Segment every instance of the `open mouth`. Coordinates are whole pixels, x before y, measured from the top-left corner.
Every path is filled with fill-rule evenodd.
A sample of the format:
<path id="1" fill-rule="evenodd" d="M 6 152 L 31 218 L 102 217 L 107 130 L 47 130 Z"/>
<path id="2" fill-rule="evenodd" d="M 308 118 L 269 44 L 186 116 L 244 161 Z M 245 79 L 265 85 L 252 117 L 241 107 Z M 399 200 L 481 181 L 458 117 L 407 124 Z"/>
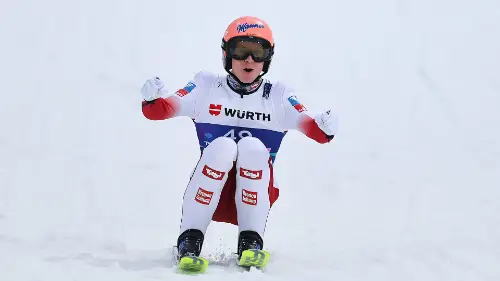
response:
<path id="1" fill-rule="evenodd" d="M 244 68 L 244 71 L 248 73 L 252 72 L 254 70 L 250 68 Z"/>

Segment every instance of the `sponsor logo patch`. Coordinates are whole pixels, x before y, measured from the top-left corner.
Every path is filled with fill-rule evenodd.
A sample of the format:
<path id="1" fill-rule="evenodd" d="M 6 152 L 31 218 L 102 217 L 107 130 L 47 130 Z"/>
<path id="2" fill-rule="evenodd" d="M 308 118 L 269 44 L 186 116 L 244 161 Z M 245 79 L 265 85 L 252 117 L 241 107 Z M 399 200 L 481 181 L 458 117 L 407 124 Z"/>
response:
<path id="1" fill-rule="evenodd" d="M 221 172 L 211 168 L 209 166 L 205 165 L 202 172 L 204 175 L 212 179 L 217 180 L 222 180 L 225 174 L 225 172 Z"/>
<path id="2" fill-rule="evenodd" d="M 271 114 L 258 112 L 250 111 L 235 109 L 224 107 L 224 111 L 221 104 L 210 104 L 209 107 L 209 114 L 213 115 L 214 116 L 219 116 L 222 111 L 223 111 L 225 116 L 234 118 L 250 120 L 263 121 L 271 121 Z"/>
<path id="3" fill-rule="evenodd" d="M 242 190 L 242 202 L 249 205 L 253 205 L 253 206 L 257 205 L 258 195 L 258 194 L 259 193 L 250 191 L 243 189 Z"/>
<path id="4" fill-rule="evenodd" d="M 209 113 L 214 116 L 216 116 L 220 115 L 222 109 L 222 105 L 218 104 L 210 104 L 209 109 Z"/>
<path id="5" fill-rule="evenodd" d="M 246 178 L 253 180 L 258 180 L 262 179 L 262 170 L 256 171 L 245 169 L 240 167 L 240 176 Z"/>
<path id="6" fill-rule="evenodd" d="M 256 112 L 241 110 L 237 110 L 225 107 L 224 110 L 225 115 L 229 117 L 235 117 L 241 119 L 251 120 L 264 121 L 271 121 L 271 114 L 267 113 Z"/>
<path id="7" fill-rule="evenodd" d="M 272 84 L 268 83 L 265 83 L 264 86 L 263 92 L 263 96 L 265 99 L 269 99 L 270 93 L 272 88 Z"/>
<path id="8" fill-rule="evenodd" d="M 201 204 L 208 205 L 210 204 L 212 197 L 214 193 L 203 189 L 200 187 L 197 192 L 194 200 Z"/>
<path id="9" fill-rule="evenodd" d="M 304 106 L 304 105 L 300 103 L 300 102 L 296 96 L 290 96 L 288 99 L 288 100 L 293 107 L 299 112 L 303 112 L 303 111 L 307 110 Z"/>
<path id="10" fill-rule="evenodd" d="M 195 88 L 196 88 L 196 84 L 192 83 L 194 82 L 190 82 L 183 88 L 178 90 L 176 93 L 178 96 L 183 97 L 189 93 Z"/>

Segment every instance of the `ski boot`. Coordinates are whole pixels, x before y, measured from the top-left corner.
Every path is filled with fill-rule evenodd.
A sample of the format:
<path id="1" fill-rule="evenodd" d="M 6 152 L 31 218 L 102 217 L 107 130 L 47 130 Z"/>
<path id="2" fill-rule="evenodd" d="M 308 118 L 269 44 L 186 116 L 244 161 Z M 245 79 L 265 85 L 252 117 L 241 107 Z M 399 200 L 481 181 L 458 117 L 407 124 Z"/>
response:
<path id="1" fill-rule="evenodd" d="M 263 240 L 260 235 L 256 232 L 252 231 L 242 231 L 239 236 L 238 243 L 238 254 L 239 266 L 249 271 L 251 267 L 255 267 L 259 269 L 263 269 L 267 264 L 270 258 L 270 254 L 267 252 L 262 250 L 263 248 Z"/>
<path id="2" fill-rule="evenodd" d="M 178 255 L 177 254 L 178 268 L 179 270 L 185 273 L 202 273 L 207 269 L 208 265 L 208 261 L 200 256 L 201 251 L 203 244 L 204 238 L 204 234 L 200 230 L 192 229 L 188 229 L 181 234 L 178 239 L 177 243 Z"/>

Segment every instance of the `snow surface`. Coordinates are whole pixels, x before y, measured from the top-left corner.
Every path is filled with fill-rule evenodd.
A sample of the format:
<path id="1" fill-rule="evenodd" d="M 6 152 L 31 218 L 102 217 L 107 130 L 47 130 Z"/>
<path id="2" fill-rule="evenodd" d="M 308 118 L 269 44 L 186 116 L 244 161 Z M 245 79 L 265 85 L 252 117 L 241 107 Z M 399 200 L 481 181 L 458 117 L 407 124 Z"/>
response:
<path id="1" fill-rule="evenodd" d="M 383 281 L 440 280 L 500 281 L 500 15 L 499 0 L 270 1 L 100 1 L 23 0 L 2 2 L 0 10 L 0 78 L 2 98 L 0 105 L 0 281 L 195 280 L 357 280 Z M 192 277 L 175 274 L 170 252 L 178 235 L 183 191 L 199 155 L 194 125 L 185 117 L 156 123 L 142 117 L 139 90 L 146 78 L 160 75 L 172 92 L 183 85 L 200 69 L 222 73 L 220 41 L 228 22 L 247 13 L 265 18 L 273 27 L 278 48 L 268 77 L 281 79 L 294 87 L 303 103 L 311 110 L 335 109 L 341 117 L 341 130 L 333 143 L 322 146 L 293 131 L 285 139 L 275 164 L 282 195 L 270 214 L 265 240 L 266 248 L 274 254 L 267 272 L 239 272 L 228 266 L 213 266 L 206 276 Z M 214 255 L 213 262 L 235 251 L 237 229 L 229 224 L 213 224 L 209 228 L 203 254 Z"/>

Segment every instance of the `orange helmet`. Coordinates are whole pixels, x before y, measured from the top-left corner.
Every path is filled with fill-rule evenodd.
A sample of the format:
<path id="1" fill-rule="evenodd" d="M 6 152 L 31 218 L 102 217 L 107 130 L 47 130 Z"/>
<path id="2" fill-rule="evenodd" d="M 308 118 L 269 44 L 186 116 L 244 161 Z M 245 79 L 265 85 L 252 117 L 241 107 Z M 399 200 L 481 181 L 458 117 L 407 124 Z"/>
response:
<path id="1" fill-rule="evenodd" d="M 232 41 L 243 39 L 250 40 L 260 43 L 268 49 L 267 57 L 264 60 L 263 74 L 258 77 L 259 78 L 268 72 L 274 51 L 274 47 L 275 45 L 271 28 L 269 26 L 266 22 L 256 17 L 250 16 L 244 16 L 234 20 L 234 21 L 230 23 L 225 32 L 222 40 L 223 60 L 223 64 L 226 71 L 230 73 L 232 67 L 231 58 L 229 55 L 229 47 Z"/>

